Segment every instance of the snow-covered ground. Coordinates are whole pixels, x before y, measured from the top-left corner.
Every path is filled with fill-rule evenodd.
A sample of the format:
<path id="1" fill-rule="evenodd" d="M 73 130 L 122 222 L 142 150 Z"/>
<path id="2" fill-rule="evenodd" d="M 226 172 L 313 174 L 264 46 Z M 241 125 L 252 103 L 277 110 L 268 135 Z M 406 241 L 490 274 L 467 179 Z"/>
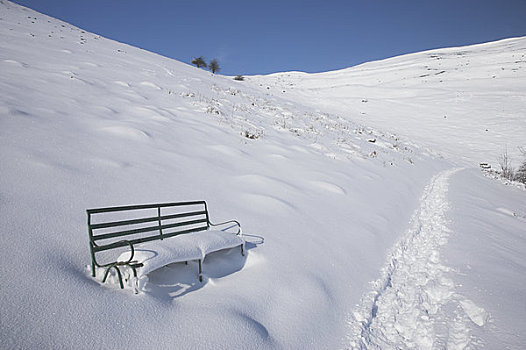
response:
<path id="1" fill-rule="evenodd" d="M 517 167 L 522 158 L 517 146 L 525 147 L 526 129 L 526 119 L 523 108 L 526 101 L 526 41 L 522 38 L 513 38 L 497 42 L 457 48 L 439 49 L 396 57 L 380 61 L 367 63 L 343 70 L 319 74 L 291 73 L 280 73 L 256 79 L 275 93 L 293 96 L 294 100 L 362 123 L 398 133 L 423 146 L 428 146 L 455 162 L 461 162 L 468 166 L 475 166 L 479 161 L 497 165 L 497 159 L 506 149 Z"/>
<path id="2" fill-rule="evenodd" d="M 437 50 L 374 62 L 340 71 L 309 75 L 295 72 L 249 77 L 243 82 L 216 75 L 91 33 L 3 0 L 0 5 L 0 251 L 2 275 L 0 325 L 2 348 L 91 349 L 97 348 L 260 349 L 394 349 L 457 348 L 520 349 L 526 342 L 526 279 L 526 191 L 485 177 L 476 168 L 481 160 L 494 165 L 505 148 L 519 164 L 518 146 L 526 146 L 526 37 L 463 48 Z M 193 263 L 171 265 L 151 273 L 140 295 L 92 279 L 86 267 L 90 262 L 85 210 L 92 207 L 206 199 L 213 221 L 239 219 L 247 241 L 245 258 L 236 249 L 212 253 L 204 262 L 205 280 L 199 284 Z"/>

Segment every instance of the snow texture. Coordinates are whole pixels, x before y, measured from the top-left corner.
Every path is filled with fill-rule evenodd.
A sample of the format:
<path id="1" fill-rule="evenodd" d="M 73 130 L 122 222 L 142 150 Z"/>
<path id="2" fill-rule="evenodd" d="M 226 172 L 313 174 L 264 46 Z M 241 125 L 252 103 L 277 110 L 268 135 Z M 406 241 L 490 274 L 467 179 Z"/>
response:
<path id="1" fill-rule="evenodd" d="M 481 327 L 486 323 L 487 314 L 484 309 L 478 307 L 470 300 L 465 300 L 456 294 L 454 283 L 448 275 L 449 269 L 440 261 L 440 247 L 446 244 L 450 233 L 446 216 L 449 205 L 446 197 L 449 179 L 456 170 L 449 170 L 441 173 L 434 177 L 429 185 L 425 188 L 420 207 L 414 215 L 410 229 L 403 239 L 395 245 L 380 279 L 374 283 L 374 290 L 362 301 L 362 305 L 355 314 L 354 328 L 356 333 L 351 338 L 352 347 L 367 349 L 399 348 L 410 349 L 464 349 L 477 343 L 470 335 L 471 321 Z"/>
<path id="2" fill-rule="evenodd" d="M 339 71 L 315 74 L 294 72 L 248 77 L 241 82 L 99 36 L 12 3 L 0 0 L 0 249 L 2 280 L 0 308 L 1 349 L 166 349 L 312 349 L 521 348 L 526 342 L 526 279 L 526 205 L 524 188 L 508 186 L 483 176 L 478 168 L 480 161 L 495 165 L 505 148 L 517 165 L 526 135 L 526 38 L 514 38 L 462 48 L 438 49 L 365 64 Z M 120 289 L 113 275 L 105 285 L 91 277 L 86 208 L 206 199 L 213 220 L 237 219 L 243 227 L 246 256 L 236 247 L 207 254 L 203 264 L 204 282 L 196 278 L 197 262 L 173 263 L 147 273 L 139 295 Z M 211 249 L 203 246 L 196 256 Z"/>
<path id="3" fill-rule="evenodd" d="M 167 265 L 178 262 L 186 262 L 192 260 L 204 260 L 208 254 L 221 250 L 243 245 L 244 244 L 242 238 L 234 234 L 222 231 L 210 230 L 189 234 L 184 234 L 169 238 L 162 241 L 154 241 L 141 244 L 134 252 L 133 260 L 144 265 L 138 269 L 137 274 L 139 278 L 142 276 Z M 125 252 L 118 257 L 116 261 L 128 261 L 130 258 L 130 252 Z"/>

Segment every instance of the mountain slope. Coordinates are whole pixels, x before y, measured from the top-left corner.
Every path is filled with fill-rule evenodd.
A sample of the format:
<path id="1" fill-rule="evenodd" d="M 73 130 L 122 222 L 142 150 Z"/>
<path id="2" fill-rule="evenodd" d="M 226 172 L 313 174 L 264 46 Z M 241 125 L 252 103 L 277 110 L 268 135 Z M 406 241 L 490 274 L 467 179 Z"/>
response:
<path id="1" fill-rule="evenodd" d="M 377 61 L 338 71 L 317 74 L 285 73 L 255 78 L 259 83 L 267 86 L 274 92 L 289 96 L 293 99 L 362 123 L 383 128 L 407 137 L 421 145 L 426 145 L 439 151 L 446 157 L 473 166 L 483 161 L 497 166 L 497 159 L 507 149 L 516 167 L 522 159 L 518 147 L 525 147 L 526 118 L 523 112 L 526 106 L 526 37 L 503 40 L 496 42 L 457 48 L 439 49 Z"/>
<path id="2" fill-rule="evenodd" d="M 431 144 L 422 144 L 384 128 L 308 101 L 305 96 L 277 93 L 259 84 L 272 77 L 252 77 L 240 83 L 88 32 L 6 1 L 0 1 L 0 230 L 3 286 L 0 316 L 3 348 L 171 348 L 193 349 L 208 348 L 344 348 L 357 341 L 353 326 L 358 304 L 367 299 L 371 281 L 377 281 L 391 250 L 410 228 L 411 215 L 421 206 L 421 194 L 434 175 L 456 165 L 439 157 Z M 142 293 L 136 296 L 109 283 L 103 285 L 92 279 L 85 267 L 90 263 L 85 208 L 194 199 L 206 199 L 213 219 L 239 219 L 246 234 L 247 256 L 242 258 L 237 250 L 215 253 L 205 260 L 205 281 L 198 283 L 192 266 L 173 265 L 152 273 Z M 524 227 L 516 224 L 523 214 L 504 216 L 503 224 L 520 237 L 512 245 L 524 248 Z M 526 213 L 517 198 L 524 195 L 518 188 L 507 188 L 504 204 L 513 212 Z M 518 276 L 525 260 L 516 256 L 509 277 L 519 282 L 515 295 L 526 295 Z M 468 177 L 494 188 L 497 197 L 501 185 L 470 171 Z M 483 325 L 476 339 L 501 335 L 501 327 L 491 334 Z M 469 325 L 464 331 L 475 336 L 476 326 Z M 520 325 L 522 316 L 505 314 Z M 482 307 L 501 299 L 495 298 L 477 304 Z M 500 265 L 509 262 L 506 256 L 497 258 Z M 506 242 L 495 254 L 510 249 Z M 519 334 L 512 346 L 525 339 Z M 514 305 L 514 300 L 504 300 L 505 305 Z M 469 299 L 475 287 L 465 292 Z M 450 263 L 462 261 L 457 256 Z"/>

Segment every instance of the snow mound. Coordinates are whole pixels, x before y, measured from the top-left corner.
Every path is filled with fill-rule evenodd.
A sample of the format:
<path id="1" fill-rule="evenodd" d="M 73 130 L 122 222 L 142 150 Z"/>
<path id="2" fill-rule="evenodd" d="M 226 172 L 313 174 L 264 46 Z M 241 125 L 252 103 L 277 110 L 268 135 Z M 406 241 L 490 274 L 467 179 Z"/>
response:
<path id="1" fill-rule="evenodd" d="M 506 143 L 511 154 L 524 136 L 524 37 L 478 46 L 415 54 L 317 75 L 294 73 L 248 78 L 242 83 L 105 38 L 6 1 L 0 0 L 0 255 L 2 259 L 1 348 L 90 349 L 118 346 L 133 349 L 177 347 L 181 348 L 322 349 L 346 348 L 361 341 L 348 321 L 353 313 L 371 322 L 371 334 L 393 334 L 393 328 L 413 337 L 415 344 L 388 338 L 403 349 L 423 342 L 443 345 L 449 330 L 448 344 L 498 344 L 499 338 L 513 349 L 524 343 L 524 312 L 515 312 L 526 297 L 524 277 L 525 215 L 523 192 L 483 177 L 478 171 L 464 170 L 452 174 L 448 169 L 493 160 Z M 139 296 L 100 286 L 84 269 L 90 261 L 85 208 L 206 199 L 216 220 L 235 218 L 243 224 L 247 255 L 243 258 L 237 249 L 214 252 L 206 256 L 203 268 L 207 277 L 202 284 L 195 279 L 196 263 L 170 265 L 149 273 Z M 382 288 L 375 312 L 357 306 L 377 279 L 387 286 L 380 272 L 408 232 L 415 233 L 407 246 L 415 255 L 400 254 L 399 266 L 414 265 L 418 278 L 390 276 L 392 288 Z M 436 309 L 448 323 L 434 337 L 428 326 Z M 410 225 L 412 213 L 420 213 L 421 229 Z M 425 325 L 421 339 L 410 327 L 416 323 Z M 421 297 L 415 311 L 411 311 L 409 296 Z M 429 320 L 419 318 L 426 307 Z M 390 322 L 396 314 L 401 323 Z"/>

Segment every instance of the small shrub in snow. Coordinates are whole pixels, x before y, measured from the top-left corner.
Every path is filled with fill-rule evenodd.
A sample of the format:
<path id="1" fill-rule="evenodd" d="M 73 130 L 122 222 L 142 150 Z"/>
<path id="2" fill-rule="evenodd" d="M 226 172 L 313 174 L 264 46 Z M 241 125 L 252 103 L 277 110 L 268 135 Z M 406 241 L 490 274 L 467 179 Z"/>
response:
<path id="1" fill-rule="evenodd" d="M 521 147 L 519 147 L 519 150 L 522 154 L 524 158 L 523 162 L 522 163 L 515 174 L 515 180 L 524 184 L 526 184 L 526 150 Z"/>
<path id="2" fill-rule="evenodd" d="M 220 115 L 221 113 L 221 112 L 217 107 L 213 106 L 208 106 L 206 110 L 206 113 L 213 114 L 215 114 Z"/>
<path id="3" fill-rule="evenodd" d="M 515 179 L 514 178 L 514 170 L 511 164 L 511 159 L 508 155 L 507 151 L 506 149 L 500 157 L 499 156 L 498 162 L 501 169 L 501 176 L 506 179 L 511 180 Z"/>
<path id="4" fill-rule="evenodd" d="M 241 134 L 246 138 L 254 140 L 257 139 L 262 136 L 263 132 L 261 131 L 257 131 L 253 133 L 253 132 L 246 130 Z"/>
<path id="5" fill-rule="evenodd" d="M 208 65 L 208 67 L 215 75 L 216 71 L 219 71 L 220 69 L 219 64 L 217 59 L 213 59 Z"/>
<path id="6" fill-rule="evenodd" d="M 520 167 L 518 169 L 515 175 L 515 180 L 520 182 L 524 184 L 526 184 L 526 160 L 524 160 Z"/>
<path id="7" fill-rule="evenodd" d="M 206 62 L 202 56 L 199 57 L 195 58 L 194 58 L 191 63 L 195 65 L 196 65 L 197 68 L 201 68 L 201 67 L 205 68 L 207 67 L 207 63 Z"/>

